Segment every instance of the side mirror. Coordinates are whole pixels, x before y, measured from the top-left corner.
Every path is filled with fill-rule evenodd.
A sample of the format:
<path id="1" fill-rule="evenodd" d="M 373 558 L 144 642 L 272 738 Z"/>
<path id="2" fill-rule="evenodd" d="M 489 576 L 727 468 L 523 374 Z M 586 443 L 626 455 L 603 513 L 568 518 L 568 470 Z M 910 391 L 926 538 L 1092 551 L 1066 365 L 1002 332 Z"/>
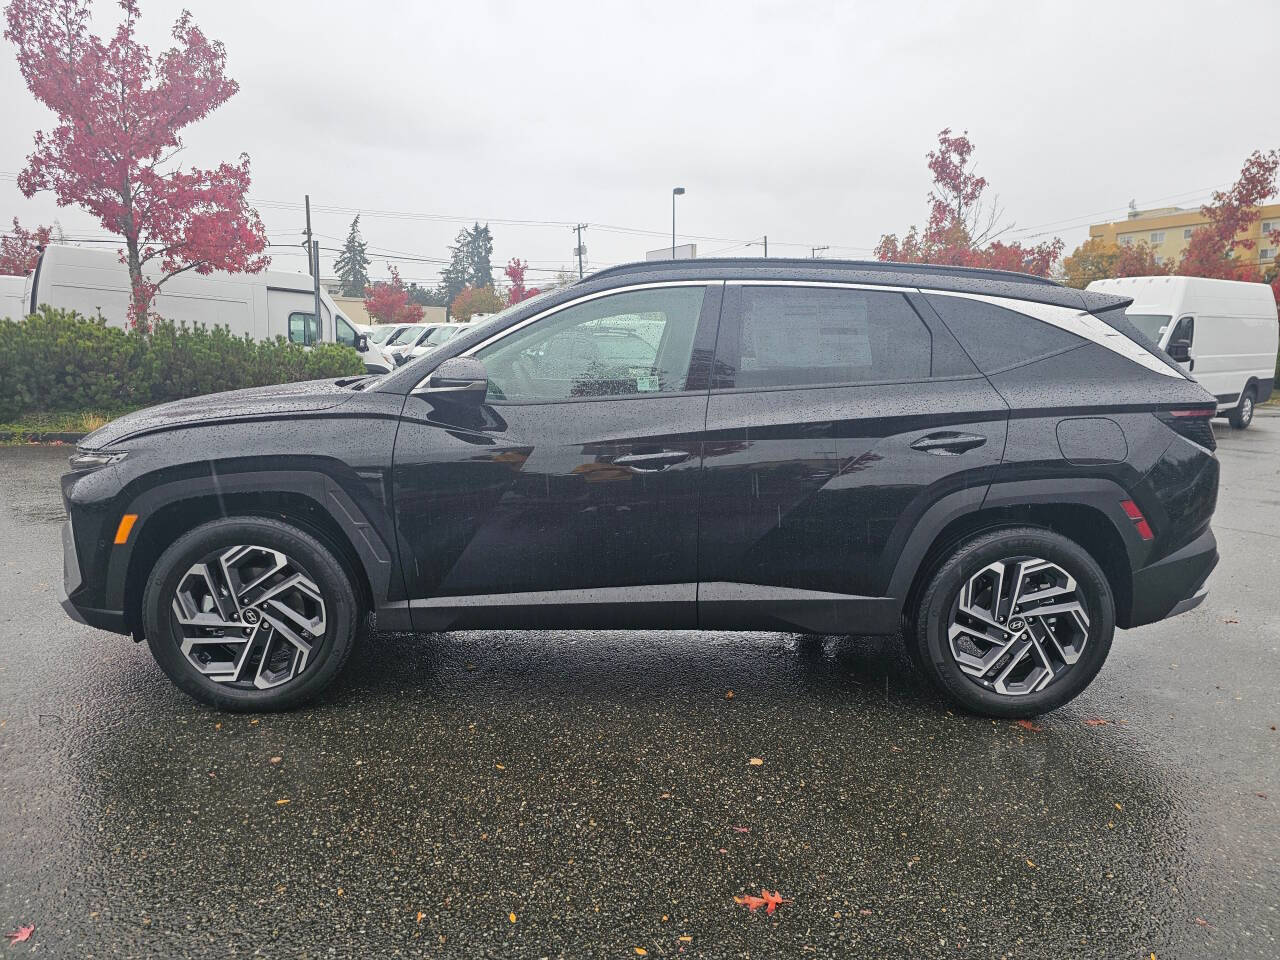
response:
<path id="1" fill-rule="evenodd" d="M 1191 342 L 1183 338 L 1170 343 L 1167 351 L 1169 355 L 1175 362 L 1184 363 L 1189 362 L 1191 358 L 1190 353 Z"/>
<path id="2" fill-rule="evenodd" d="M 368 335 L 363 333 L 357 333 L 355 341 L 355 348 L 357 352 L 364 353 L 368 351 L 369 345 Z"/>
<path id="3" fill-rule="evenodd" d="M 425 387 L 421 388 L 419 392 L 459 401 L 478 404 L 483 403 L 486 396 L 488 385 L 487 372 L 482 362 L 472 357 L 454 357 L 444 361 L 428 376 Z"/>

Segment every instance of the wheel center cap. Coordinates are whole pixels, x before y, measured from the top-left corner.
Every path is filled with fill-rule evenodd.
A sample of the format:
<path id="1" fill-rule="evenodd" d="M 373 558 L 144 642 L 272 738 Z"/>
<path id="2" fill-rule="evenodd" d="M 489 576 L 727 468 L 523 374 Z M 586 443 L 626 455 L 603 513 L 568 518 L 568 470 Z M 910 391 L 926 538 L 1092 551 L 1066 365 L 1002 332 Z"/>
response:
<path id="1" fill-rule="evenodd" d="M 251 608 L 244 611 L 242 615 L 242 618 L 245 623 L 254 624 L 259 621 L 259 614 L 257 610 Z"/>
<path id="2" fill-rule="evenodd" d="M 1026 624 L 1023 619 L 1015 617 L 1009 621 L 1008 625 L 1010 630 L 1016 632 L 1020 632 L 1025 628 Z"/>

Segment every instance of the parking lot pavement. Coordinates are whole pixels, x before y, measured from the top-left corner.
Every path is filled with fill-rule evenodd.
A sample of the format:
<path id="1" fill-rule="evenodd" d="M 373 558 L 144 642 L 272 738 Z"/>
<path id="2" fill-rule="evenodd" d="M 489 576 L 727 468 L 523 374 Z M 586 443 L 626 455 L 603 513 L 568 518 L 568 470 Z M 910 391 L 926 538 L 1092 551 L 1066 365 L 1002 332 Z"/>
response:
<path id="1" fill-rule="evenodd" d="M 1280 956 L 1280 606 L 1280 418 L 1261 418 L 1243 434 L 1218 427 L 1224 478 L 1215 526 L 1223 555 L 1206 605 L 1177 619 L 1119 635 L 1103 674 L 1077 702 L 1028 728 L 948 712 L 899 656 L 898 641 L 760 634 L 484 633 L 378 638 L 356 653 L 338 687 L 313 709 L 275 716 L 220 715 L 189 701 L 169 684 L 141 645 L 73 623 L 57 607 L 60 507 L 56 483 L 67 448 L 0 447 L 0 932 L 35 924 L 30 940 L 7 951 L 63 957 L 169 957 L 647 956 L 1268 957 Z M 790 899 L 771 917 L 733 901 L 764 886 Z"/>

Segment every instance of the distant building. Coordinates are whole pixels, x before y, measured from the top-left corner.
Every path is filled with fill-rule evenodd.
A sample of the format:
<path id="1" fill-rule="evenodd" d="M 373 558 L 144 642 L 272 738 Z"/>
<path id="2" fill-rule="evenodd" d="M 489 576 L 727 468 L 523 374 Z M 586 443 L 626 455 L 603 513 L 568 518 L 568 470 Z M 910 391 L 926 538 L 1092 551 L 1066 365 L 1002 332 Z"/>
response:
<path id="1" fill-rule="evenodd" d="M 691 259 L 696 258 L 696 244 L 684 244 L 673 247 L 669 246 L 646 252 L 645 257 L 647 261 L 678 259 Z"/>
<path id="2" fill-rule="evenodd" d="M 1145 242 L 1153 249 L 1158 263 L 1177 261 L 1188 244 L 1193 230 L 1208 223 L 1199 209 L 1165 207 L 1146 210 L 1131 209 L 1125 221 L 1090 225 L 1089 238 L 1100 237 L 1105 242 L 1118 245 Z M 1238 249 L 1233 254 L 1240 261 L 1255 264 L 1265 270 L 1277 257 L 1277 245 L 1268 235 L 1280 229 L 1280 204 L 1269 204 L 1260 208 L 1261 216 L 1239 239 L 1252 239 L 1256 243 L 1252 250 Z"/>

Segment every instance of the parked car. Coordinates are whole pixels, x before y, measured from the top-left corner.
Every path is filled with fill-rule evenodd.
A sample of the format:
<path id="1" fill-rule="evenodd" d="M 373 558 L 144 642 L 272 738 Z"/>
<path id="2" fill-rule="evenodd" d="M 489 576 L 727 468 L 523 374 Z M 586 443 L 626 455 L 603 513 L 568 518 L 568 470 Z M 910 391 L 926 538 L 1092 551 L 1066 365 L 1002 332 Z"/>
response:
<path id="1" fill-rule="evenodd" d="M 420 356 L 444 343 L 468 325 L 461 323 L 445 323 L 435 325 L 429 330 L 420 336 L 412 345 L 408 345 L 399 352 L 396 358 L 397 364 L 401 365 Z"/>
<path id="2" fill-rule="evenodd" d="M 1273 393 L 1280 333 L 1275 297 L 1269 284 L 1192 277 L 1158 276 L 1093 281 L 1087 289 L 1134 298 L 1126 312 L 1129 320 L 1200 382 L 1217 400 L 1219 414 L 1227 416 L 1234 428 L 1245 429 L 1252 421 L 1256 404 L 1267 401 Z"/>
<path id="3" fill-rule="evenodd" d="M 899 634 L 922 672 L 960 706 L 994 716 L 1028 716 L 1056 708 L 1081 693 L 1103 665 L 1115 631 L 1172 617 L 1201 603 L 1218 554 L 1210 526 L 1220 471 L 1210 422 L 1217 402 L 1125 319 L 1130 300 L 1000 271 L 879 263 L 717 259 L 621 265 L 518 305 L 389 374 L 248 390 L 172 403 L 119 418 L 84 439 L 64 480 L 65 609 L 76 620 L 146 640 L 162 669 L 191 697 L 228 710 L 285 708 L 318 694 L 344 665 L 371 611 L 380 629 L 597 628 L 748 630 Z"/>
<path id="4" fill-rule="evenodd" d="M 339 342 L 368 355 L 368 341 L 336 306 L 329 294 L 321 290 L 321 319 L 316 322 L 313 280 L 308 274 L 268 269 L 258 274 L 214 272 L 205 276 L 190 271 L 167 280 L 153 302 L 158 315 L 177 322 L 227 326 L 235 336 L 248 335 L 257 340 L 280 336 L 306 347 L 318 342 Z M 78 312 L 87 316 L 102 315 L 111 326 L 126 326 L 131 288 L 127 269 L 114 250 L 86 248 L 63 244 L 51 244 L 44 249 L 26 286 L 27 308 L 32 313 L 41 305 Z"/>

